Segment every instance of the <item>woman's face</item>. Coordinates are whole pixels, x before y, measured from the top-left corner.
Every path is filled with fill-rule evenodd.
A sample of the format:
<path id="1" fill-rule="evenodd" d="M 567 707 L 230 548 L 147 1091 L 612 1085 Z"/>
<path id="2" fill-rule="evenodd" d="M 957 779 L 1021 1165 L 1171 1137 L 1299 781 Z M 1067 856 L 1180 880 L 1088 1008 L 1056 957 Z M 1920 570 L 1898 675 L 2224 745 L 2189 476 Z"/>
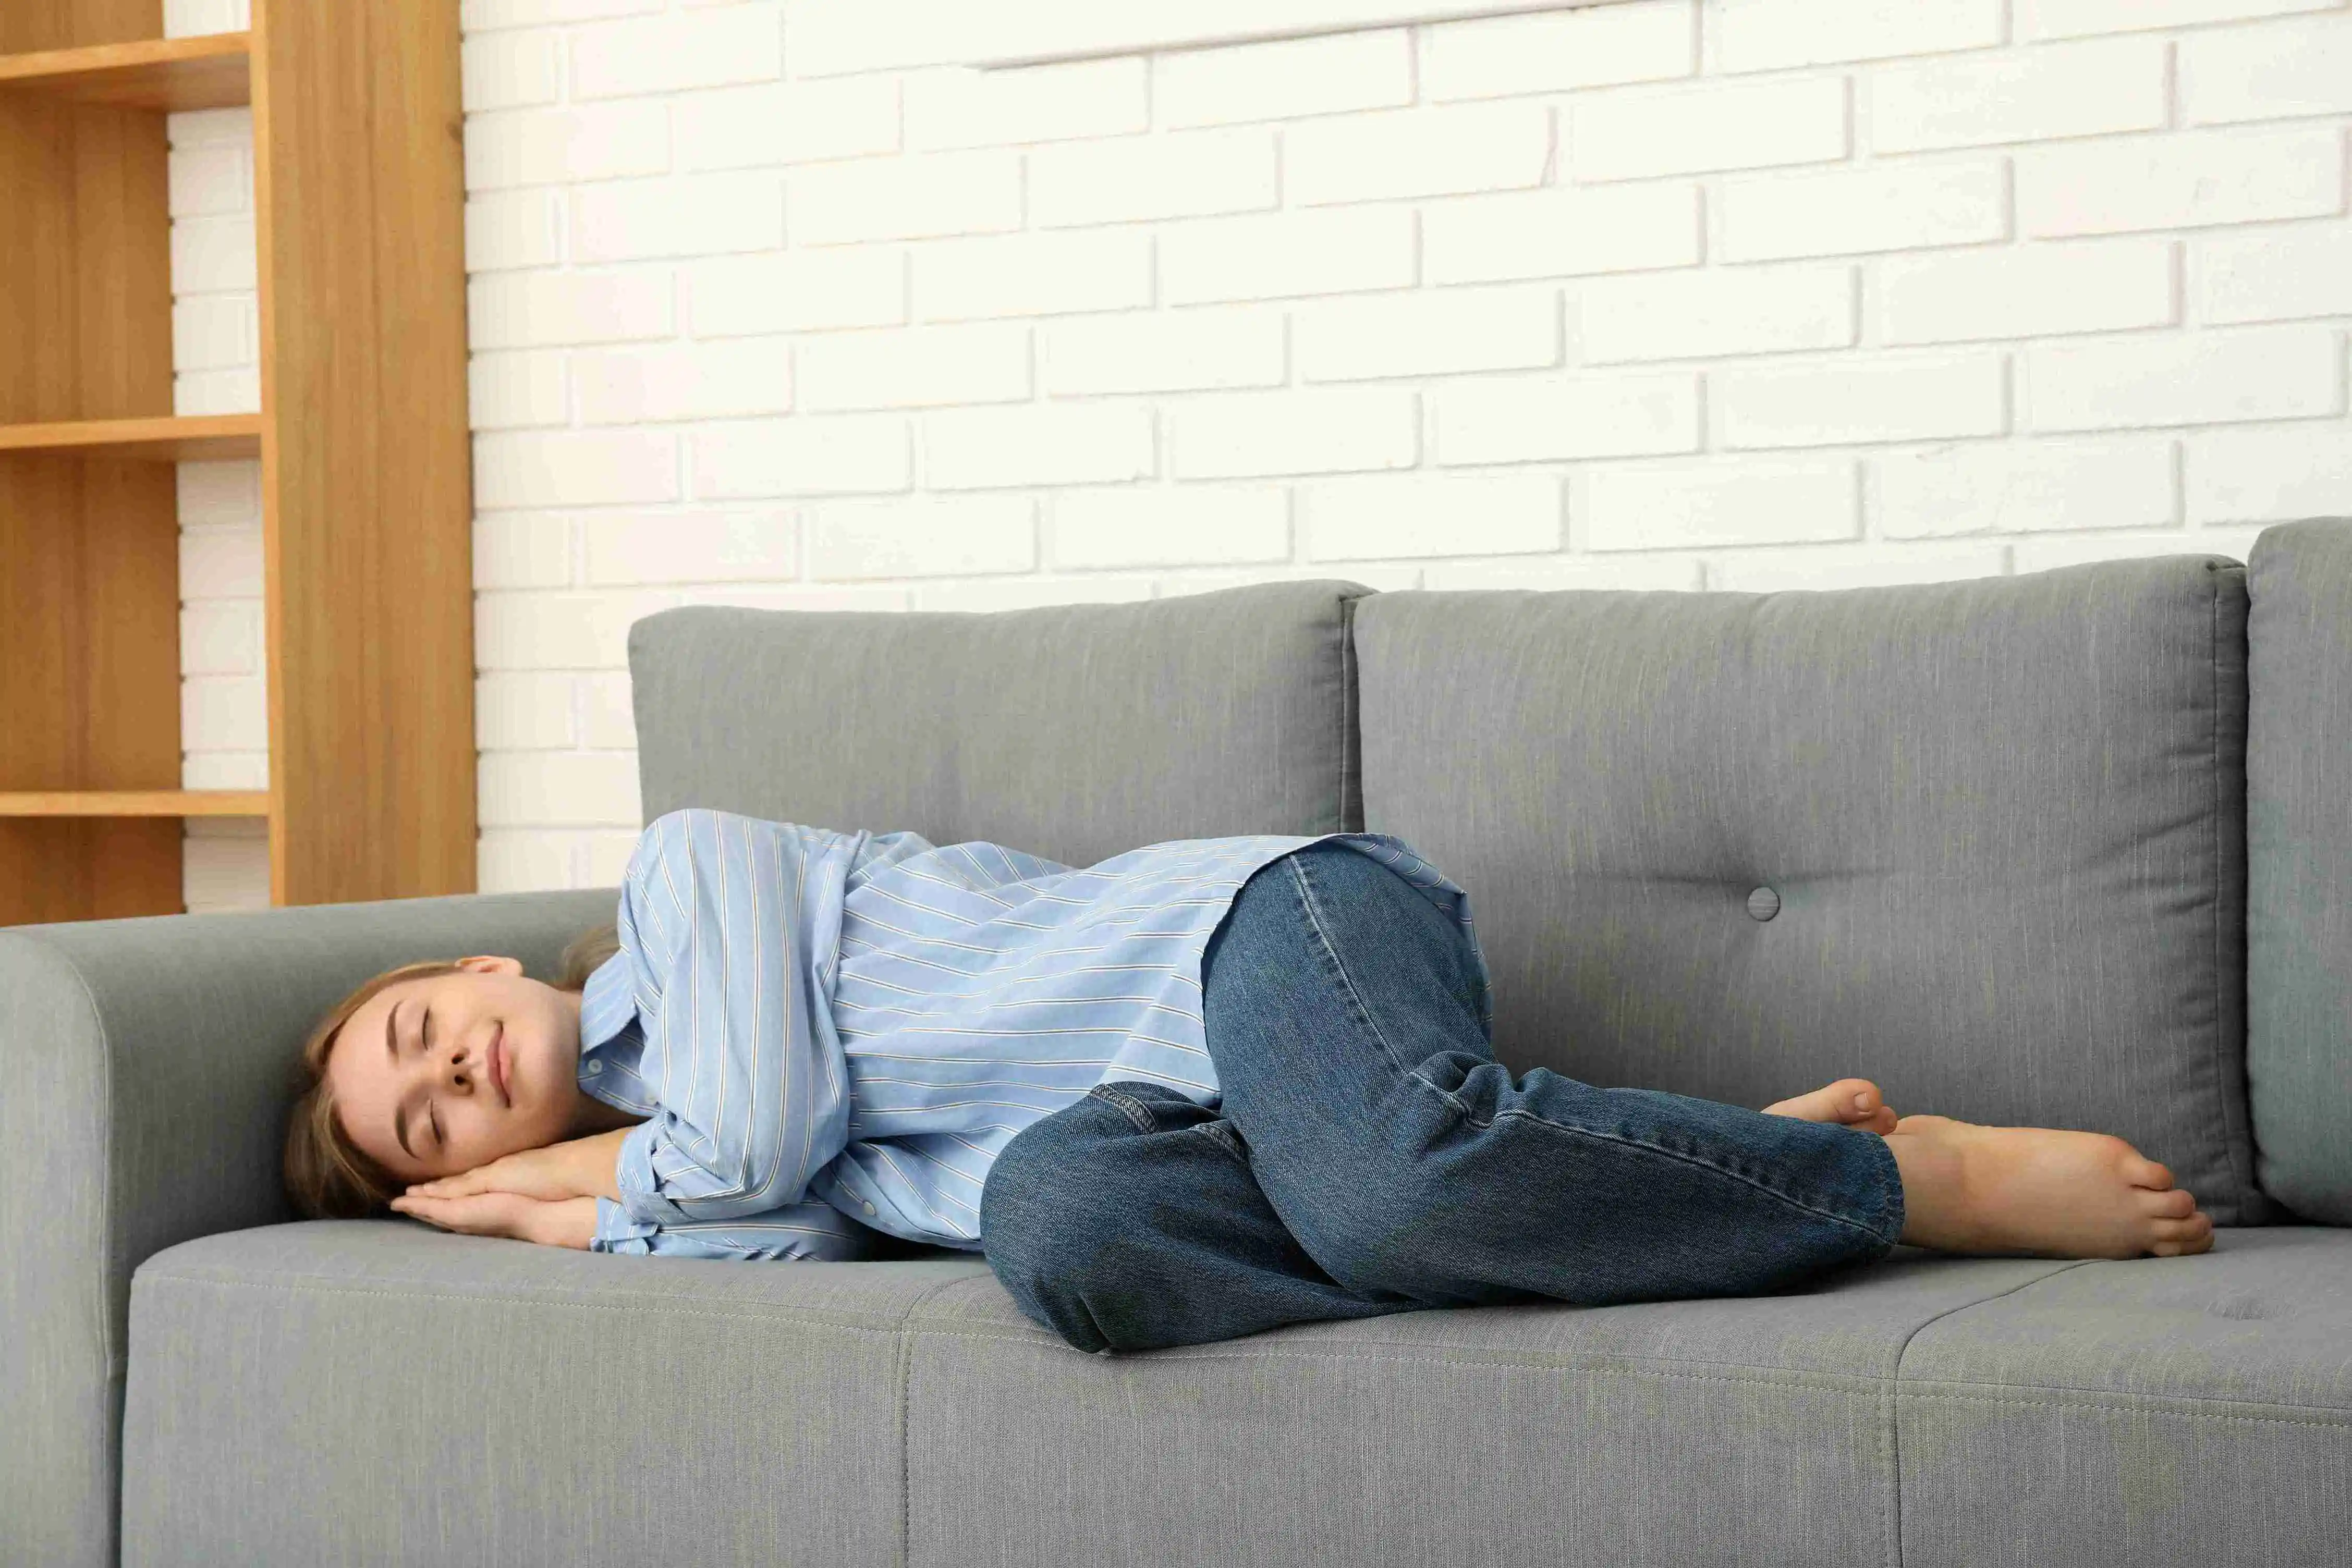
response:
<path id="1" fill-rule="evenodd" d="M 580 1050 L 579 996 L 527 977 L 512 956 L 465 957 L 458 972 L 398 982 L 374 994 L 347 1019 L 329 1053 L 325 1072 L 342 1127 L 352 1142 L 395 1176 L 413 1183 L 467 1170 L 509 1154 L 568 1138 L 585 1104 L 576 1079 Z"/>

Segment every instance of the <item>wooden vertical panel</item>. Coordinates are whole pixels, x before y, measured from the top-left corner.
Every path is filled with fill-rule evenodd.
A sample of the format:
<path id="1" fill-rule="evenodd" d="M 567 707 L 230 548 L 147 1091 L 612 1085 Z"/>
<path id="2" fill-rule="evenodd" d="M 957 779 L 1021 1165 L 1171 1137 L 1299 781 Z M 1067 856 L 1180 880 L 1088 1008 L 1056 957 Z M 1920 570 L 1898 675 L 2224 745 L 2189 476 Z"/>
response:
<path id="1" fill-rule="evenodd" d="M 0 789 L 172 789 L 180 768 L 176 494 L 171 468 L 155 463 L 19 452 L 0 457 Z M 166 147 L 161 114 L 10 97 L 0 100 L 0 188 L 8 192 L 10 222 L 0 227 L 0 420 L 10 423 L 169 413 L 172 395 Z M 0 828 L 0 923 L 175 912 L 183 907 L 180 831 L 176 821 L 12 821 Z M 8 10 L 13 38 L 35 13 Z"/>
<path id="2" fill-rule="evenodd" d="M 25 53 L 160 37 L 163 29 L 163 0 L 0 0 L 0 53 Z"/>
<path id="3" fill-rule="evenodd" d="M 263 442 L 273 898 L 283 904 L 471 892 L 476 884 L 470 483 L 462 219 L 462 119 L 457 0 L 256 0 L 254 88 L 258 165 L 265 431 Z"/>

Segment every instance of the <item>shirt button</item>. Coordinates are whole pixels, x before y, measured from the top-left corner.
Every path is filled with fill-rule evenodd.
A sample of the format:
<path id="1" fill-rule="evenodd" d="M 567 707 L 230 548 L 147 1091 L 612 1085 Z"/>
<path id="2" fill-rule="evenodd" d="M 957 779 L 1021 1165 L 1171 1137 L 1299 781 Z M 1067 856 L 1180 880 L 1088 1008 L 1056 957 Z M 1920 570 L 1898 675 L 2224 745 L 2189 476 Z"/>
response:
<path id="1" fill-rule="evenodd" d="M 1770 921 L 1781 909 L 1781 900 L 1777 892 L 1769 887 L 1758 887 L 1748 896 L 1747 912 L 1758 922 Z"/>
<path id="2" fill-rule="evenodd" d="M 862 1202 L 863 1212 L 870 1217 L 877 1213 L 876 1206 L 869 1200 Z"/>
<path id="3" fill-rule="evenodd" d="M 600 1060 L 592 1060 L 587 1068 L 589 1074 L 593 1076 L 602 1073 L 604 1068 L 604 1062 Z"/>

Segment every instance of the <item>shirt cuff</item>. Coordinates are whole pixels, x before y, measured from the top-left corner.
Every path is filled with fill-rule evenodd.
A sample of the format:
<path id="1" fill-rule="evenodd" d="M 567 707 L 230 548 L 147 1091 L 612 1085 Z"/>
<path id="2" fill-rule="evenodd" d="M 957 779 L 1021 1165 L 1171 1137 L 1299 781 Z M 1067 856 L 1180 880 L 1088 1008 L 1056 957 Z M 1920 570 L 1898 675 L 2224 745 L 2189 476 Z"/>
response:
<path id="1" fill-rule="evenodd" d="M 651 1239 L 659 1232 L 659 1226 L 635 1220 L 621 1205 L 601 1197 L 597 1198 L 597 1224 L 588 1249 L 593 1251 L 618 1254 L 646 1255 L 652 1252 Z"/>
<path id="2" fill-rule="evenodd" d="M 658 1116 L 635 1126 L 623 1140 L 616 1161 L 616 1181 L 621 1196 L 621 1204 L 634 1220 L 650 1227 L 688 1222 L 691 1217 L 656 1190 L 656 1177 L 651 1166 L 649 1149 Z"/>

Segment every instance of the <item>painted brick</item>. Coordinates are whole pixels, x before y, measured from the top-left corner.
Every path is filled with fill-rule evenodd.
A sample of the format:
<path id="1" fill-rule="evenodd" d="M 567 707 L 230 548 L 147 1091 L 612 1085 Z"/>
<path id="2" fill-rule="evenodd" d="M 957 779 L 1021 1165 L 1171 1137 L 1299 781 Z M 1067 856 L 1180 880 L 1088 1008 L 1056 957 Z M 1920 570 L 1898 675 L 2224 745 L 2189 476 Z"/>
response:
<path id="1" fill-rule="evenodd" d="M 1439 591 L 1502 590 L 1679 591 L 1697 590 L 1702 584 L 1699 557 L 1646 553 L 1624 555 L 1576 555 L 1544 558 L 1519 557 L 1491 562 L 1433 562 L 1423 570 L 1422 587 Z"/>
<path id="2" fill-rule="evenodd" d="M 1304 122 L 1285 133 L 1285 199 L 1308 206 L 1360 201 L 1531 187 L 1544 182 L 1550 161 L 1551 132 L 1549 110 L 1537 103 L 1497 103 L 1408 110 Z"/>
<path id="3" fill-rule="evenodd" d="M 958 320 L 1120 309 L 1150 304 L 1152 287 L 1152 238 L 1141 230 L 1108 230 L 947 242 L 918 247 L 913 257 L 913 290 L 917 315 L 926 320 Z"/>
<path id="4" fill-rule="evenodd" d="M 721 584 L 682 585 L 676 592 L 680 605 L 726 605 L 767 611 L 815 612 L 843 611 L 880 612 L 903 611 L 908 607 L 908 591 L 904 586 L 824 584 Z M 869 511 L 911 505 L 915 503 L 856 501 L 821 503 L 822 507 Z"/>
<path id="5" fill-rule="evenodd" d="M 244 145 L 234 143 L 200 144 L 188 149 L 173 151 L 167 158 L 167 210 L 173 219 L 247 212 L 253 209 L 253 175 L 249 142 Z"/>
<path id="6" fill-rule="evenodd" d="M 1847 347 L 1854 341 L 1853 279 L 1849 268 L 1815 267 L 1704 271 L 1586 279 L 1571 292 L 1572 318 L 1580 319 L 1583 358 L 1596 363 Z"/>
<path id="7" fill-rule="evenodd" d="M 1118 482 L 1150 476 L 1156 469 L 1154 420 L 1150 409 L 1121 404 L 1073 404 L 1019 408 L 963 410 L 925 415 L 922 427 L 924 482 L 940 489 L 976 489 L 1015 486 Z"/>
<path id="8" fill-rule="evenodd" d="M 995 73 L 957 67 L 914 75 L 906 78 L 906 135 L 909 146 L 919 149 L 974 148 L 1140 132 L 1150 125 L 1146 61 L 1134 58 L 1078 62 Z"/>
<path id="9" fill-rule="evenodd" d="M 571 198 L 570 251 L 574 262 L 595 263 L 781 249 L 785 240 L 781 183 L 775 175 L 754 172 L 694 176 L 677 179 L 599 183 L 573 192 Z"/>
<path id="10" fill-rule="evenodd" d="M 587 581 L 593 585 L 777 580 L 797 575 L 796 520 L 789 511 L 769 508 L 648 514 L 600 514 L 581 519 Z"/>
<path id="11" fill-rule="evenodd" d="M 1213 478 L 1405 468 L 1414 465 L 1419 451 L 1419 404 L 1415 394 L 1404 389 L 1349 388 L 1282 392 L 1240 392 L 1171 402 L 1167 413 L 1172 472 L 1177 478 Z"/>
<path id="12" fill-rule="evenodd" d="M 725 337 L 896 325 L 907 319 L 907 265 L 903 254 L 893 248 L 856 248 L 725 258 L 693 264 L 684 273 L 682 290 L 687 329 L 698 337 Z"/>
<path id="13" fill-rule="evenodd" d="M 673 280 L 667 268 L 599 272 L 535 273 L 486 276 L 471 280 L 468 290 L 469 341 L 474 350 L 603 343 L 667 337 L 671 332 Z"/>
<path id="14" fill-rule="evenodd" d="M 183 463 L 176 465 L 176 486 L 179 520 L 184 528 L 228 527 L 260 527 L 261 517 L 258 462 L 251 459 L 199 463 Z"/>
<path id="15" fill-rule="evenodd" d="M 1700 192 L 1695 185 L 1655 183 L 1468 197 L 1430 204 L 1421 213 L 1423 265 L 1432 284 L 1568 277 L 1692 266 L 1700 260 Z"/>
<path id="16" fill-rule="evenodd" d="M 232 528 L 182 529 L 179 538 L 180 597 L 185 601 L 228 598 L 258 598 L 263 592 L 263 539 L 258 530 L 242 527 Z"/>
<path id="17" fill-rule="evenodd" d="M 1696 30 L 1688 0 L 1643 0 L 1574 11 L 1478 19 L 1432 26 L 1422 30 L 1421 78 L 1423 94 L 1433 101 L 1491 98 L 1688 77 L 1694 68 Z"/>
<path id="18" fill-rule="evenodd" d="M 2126 38 L 2057 45 L 2025 52 L 1885 68 L 1869 73 L 1860 82 L 1871 144 L 1878 152 L 1906 152 L 2041 141 L 2163 128 L 2167 114 L 2167 47 L 2159 38 Z"/>
<path id="19" fill-rule="evenodd" d="M 1600 466 L 1583 472 L 1571 510 L 1582 545 L 1595 550 L 1799 543 L 1854 538 L 1859 531 L 1858 488 L 1853 463 L 1825 458 L 1811 460 L 1696 460 L 1666 465 Z"/>
<path id="20" fill-rule="evenodd" d="M 266 749 L 242 753 L 221 751 L 201 751 L 192 748 L 183 754 L 182 788 L 191 789 L 267 789 L 268 786 L 268 757 Z"/>
<path id="21" fill-rule="evenodd" d="M 262 611 L 257 603 L 220 602 L 193 602 L 184 607 L 180 624 L 181 672 L 184 675 L 212 674 L 254 674 L 261 670 L 263 651 Z"/>
<path id="22" fill-rule="evenodd" d="M 569 422 L 569 384 L 566 360 L 561 352 L 477 353 L 469 362 L 469 414 L 473 429 L 479 431 L 563 425 Z"/>
<path id="23" fill-rule="evenodd" d="M 572 357 L 581 423 L 595 425 L 689 420 L 740 418 L 782 412 L 793 406 L 793 374 L 787 340 L 778 338 L 753 338 L 709 343 L 667 344 L 650 348 L 583 351 Z"/>
<path id="24" fill-rule="evenodd" d="M 482 750 L 569 748 L 577 743 L 578 730 L 574 721 L 574 676 L 560 674 L 507 673 L 481 675 L 476 682 L 476 745 Z"/>
<path id="25" fill-rule="evenodd" d="M 460 27 L 467 34 L 496 29 L 596 20 L 662 9 L 666 0 L 460 0 Z"/>
<path id="26" fill-rule="evenodd" d="M 171 274 L 175 293 L 182 296 L 200 293 L 252 290 L 258 271 L 255 220 L 249 214 L 231 216 L 178 220 L 172 223 L 170 236 Z"/>
<path id="27" fill-rule="evenodd" d="M 477 850 L 478 891 L 483 894 L 560 890 L 585 884 L 577 880 L 575 851 L 582 832 L 571 831 L 491 830 L 478 835 Z"/>
<path id="28" fill-rule="evenodd" d="M 584 26 L 572 35 L 572 86 L 573 98 L 588 99 L 651 94 L 779 78 L 782 69 L 782 32 L 779 9 L 766 5 L 739 5 Z"/>
<path id="29" fill-rule="evenodd" d="M 804 340 L 796 351 L 802 399 L 809 409 L 833 411 L 937 406 L 1026 400 L 1031 391 L 1029 329 L 1025 327 L 991 324 L 842 334 Z"/>
<path id="30" fill-rule="evenodd" d="M 1242 570 L 1187 570 L 1162 574 L 1157 580 L 1158 597 L 1168 598 L 1268 581 L 1291 580 L 1326 581 L 1342 577 L 1381 592 L 1419 589 L 1424 570 L 1417 564 L 1385 562 L 1350 562 L 1257 567 Z"/>
<path id="31" fill-rule="evenodd" d="M 1044 387 L 1048 394 L 1126 393 L 1280 385 L 1286 374 L 1284 319 L 1277 309 L 1244 307 L 1078 319 L 1049 325 L 1039 335 L 1039 361 Z"/>
<path id="32" fill-rule="evenodd" d="M 642 820 L 636 763 L 634 756 L 562 751 L 516 756 L 490 752 L 481 757 L 478 776 L 478 820 L 483 827 L 547 827 L 635 824 Z"/>
<path id="33" fill-rule="evenodd" d="M 1261 130 L 1192 132 L 1040 148 L 1029 156 L 1030 213 L 1034 223 L 1047 228 L 1149 219 L 1205 215 L 1265 209 L 1276 204 L 1276 166 L 1274 137 Z"/>
<path id="34" fill-rule="evenodd" d="M 912 592 L 915 610 L 988 612 L 1083 602 L 1138 601 L 1152 597 L 1152 579 L 1091 576 L 1079 578 L 1003 577 L 970 581 L 940 581 L 919 584 Z"/>
<path id="35" fill-rule="evenodd" d="M 1160 274 L 1166 302 L 1172 304 L 1314 296 L 1412 286 L 1415 277 L 1413 214 L 1405 207 L 1383 207 L 1233 219 L 1171 225 L 1159 234 Z"/>
<path id="36" fill-rule="evenodd" d="M 1688 375 L 1558 378 L 1516 377 L 1441 383 L 1433 394 L 1434 460 L 1451 465 L 1664 455 L 1698 450 L 1702 436 L 1697 377 Z"/>
<path id="37" fill-rule="evenodd" d="M 2327 316 L 2352 316 L 2352 227 L 2339 225 L 2208 238 L 2192 252 L 2193 293 L 2199 319 L 2215 322 L 2243 322 Z"/>
<path id="38" fill-rule="evenodd" d="M 2101 561 L 2147 557 L 2214 554 L 2242 560 L 2259 529 L 2177 529 L 2143 533 L 2106 530 L 2088 534 L 2042 536 L 2019 538 L 2012 547 L 2014 570 L 2020 574 Z"/>
<path id="39" fill-rule="evenodd" d="M 2343 204 L 2344 154 L 2342 135 L 2332 128 L 2278 131 L 2190 132 L 2031 149 L 2020 154 L 2017 165 L 2017 199 L 2021 232 L 2037 236 L 2115 233 L 2337 214 Z"/>
<path id="40" fill-rule="evenodd" d="M 623 883 L 641 835 L 638 831 L 579 834 L 586 868 L 585 880 L 581 885 L 594 887 L 614 887 Z"/>
<path id="41" fill-rule="evenodd" d="M 1890 257 L 1881 265 L 1875 287 L 1883 340 L 1891 343 L 1929 343 L 2088 332 L 2168 325 L 2176 319 L 2170 245 L 2161 240 L 2121 239 L 1996 248 L 1945 256 Z"/>
<path id="42" fill-rule="evenodd" d="M 1301 377 L 1307 382 L 1349 381 L 1397 376 L 1548 367 L 1560 363 L 1559 304 L 1556 289 L 1519 287 L 1373 296 L 1302 306 L 1294 314 L 1294 331 Z"/>
<path id="43" fill-rule="evenodd" d="M 257 371 L 247 370 L 182 372 L 175 377 L 173 391 L 173 413 L 180 417 L 258 412 L 261 401 Z"/>
<path id="44" fill-rule="evenodd" d="M 1849 149 L 1845 88 L 1840 79 L 1799 78 L 1744 82 L 1712 82 L 1700 87 L 1599 92 L 1572 100 L 1568 131 L 1569 164 L 1579 181 L 1600 181 L 1825 162 L 1843 158 Z"/>
<path id="45" fill-rule="evenodd" d="M 2018 0 L 2016 28 L 2020 39 L 2033 40 L 2101 33 L 2158 28 L 2336 8 L 2342 0 Z"/>
<path id="46" fill-rule="evenodd" d="M 890 492 L 906 489 L 913 477 L 908 432 L 904 419 L 872 414 L 740 422 L 695 431 L 688 443 L 693 494 L 699 500 Z"/>
<path id="47" fill-rule="evenodd" d="M 489 193 L 467 201 L 464 213 L 466 264 L 469 273 L 553 265 L 562 261 L 562 195 L 552 189 L 538 188 Z"/>
<path id="48" fill-rule="evenodd" d="M 788 58 L 795 77 L 829 76 L 951 63 L 968 57 L 975 43 L 970 28 L 987 15 L 974 12 L 966 0 L 794 0 L 787 13 Z"/>
<path id="49" fill-rule="evenodd" d="M 2333 331 L 2304 329 L 2268 329 L 2032 347 L 2022 358 L 2021 385 L 2031 429 L 2088 430 L 2250 421 L 2331 414 L 2342 411 L 2341 346 Z"/>
<path id="50" fill-rule="evenodd" d="M 163 10 L 163 37 L 176 38 L 212 33 L 242 30 L 250 26 L 250 7 L 242 0 L 164 0 Z"/>
<path id="51" fill-rule="evenodd" d="M 656 174 L 667 171 L 669 161 L 668 108 L 662 102 L 626 102 L 581 108 L 468 115 L 465 136 L 466 181 L 468 191 Z"/>
<path id="52" fill-rule="evenodd" d="M 571 521 L 562 515 L 483 513 L 476 517 L 473 530 L 473 573 L 476 589 L 561 588 L 572 585 L 573 535 Z"/>
<path id="53" fill-rule="evenodd" d="M 1998 356 L 1728 371 L 1711 377 L 1711 397 L 1726 444 L 1734 449 L 1772 448 L 1999 434 L 2008 427 L 2006 363 Z"/>
<path id="54" fill-rule="evenodd" d="M 2005 545 L 1931 546 L 1817 547 L 1726 554 L 1706 559 L 1706 588 L 1716 591 L 1766 592 L 1927 583 L 2006 574 L 2009 553 Z"/>
<path id="55" fill-rule="evenodd" d="M 1562 547 L 1563 510 L 1562 482 L 1554 475 L 1524 472 L 1502 475 L 1420 474 L 1347 478 L 1309 483 L 1300 487 L 1299 505 L 1307 559 L 1320 561 L 1385 558 L 1550 552 Z"/>
<path id="56" fill-rule="evenodd" d="M 253 144 L 253 119 L 249 106 L 216 110 L 184 111 L 165 115 L 168 145 L 177 148 L 226 143 L 250 150 Z"/>
<path id="57" fill-rule="evenodd" d="M 189 914 L 258 911 L 271 907 L 267 822 L 193 819 L 184 823 L 183 897 Z"/>
<path id="58" fill-rule="evenodd" d="M 172 350 L 173 367 L 178 371 L 253 365 L 258 356 L 258 324 L 254 301 L 247 295 L 200 296 L 175 302 L 173 311 Z"/>
<path id="59" fill-rule="evenodd" d="M 2171 442 L 2135 436 L 2125 440 L 1948 446 L 1888 455 L 1874 460 L 1872 491 L 1881 533 L 1893 538 L 2168 526 L 2179 518 Z"/>
<path id="60" fill-rule="evenodd" d="M 2300 116 L 2352 112 L 2352 22 L 2340 15 L 2329 18 L 2200 33 L 2183 37 L 2179 46 L 2179 85 L 2184 118 L 2191 124 L 2213 124 Z"/>
<path id="61" fill-rule="evenodd" d="M 490 34 L 465 38 L 461 47 L 461 92 L 466 112 L 474 114 L 494 110 L 555 103 L 562 92 L 562 37 L 552 30 Z"/>
<path id="62" fill-rule="evenodd" d="M 1720 190 L 1720 260 L 1751 261 L 1976 244 L 2006 238 L 2009 231 L 2005 169 L 1997 162 L 1881 166 L 1824 173 L 1763 176 L 1727 180 Z"/>
<path id="63" fill-rule="evenodd" d="M 2195 523 L 2266 523 L 2320 516 L 2352 516 L 2352 433 L 2338 425 L 2300 429 L 2200 432 L 2189 436 L 2185 455 L 2189 517 Z"/>
<path id="64" fill-rule="evenodd" d="M 483 671 L 622 670 L 627 665 L 626 640 L 628 626 L 636 620 L 674 605 L 675 596 L 656 591 L 619 591 L 595 593 L 492 592 L 476 594 L 475 638 L 478 667 Z"/>
<path id="65" fill-rule="evenodd" d="M 633 750 L 637 747 L 632 682 L 627 674 L 604 674 L 570 676 L 579 693 L 583 715 L 583 743 L 590 748 Z"/>
<path id="66" fill-rule="evenodd" d="M 516 432 L 477 434 L 474 444 L 475 502 L 484 510 L 663 501 L 677 498 L 677 440 L 667 434 L 614 429 L 592 433 Z"/>
<path id="67" fill-rule="evenodd" d="M 671 127 L 677 166 L 688 170 L 712 170 L 824 161 L 897 152 L 900 142 L 900 87 L 895 79 L 866 78 L 707 90 L 681 97 L 671 102 Z"/>
<path id="68" fill-rule="evenodd" d="M 1035 506 L 1026 497 L 976 497 L 945 501 L 931 499 L 882 505 L 829 506 L 813 509 L 809 518 L 810 574 L 818 579 L 867 579 L 1031 570 L 1036 562 Z"/>
<path id="69" fill-rule="evenodd" d="M 1021 164 L 1017 153 L 988 152 L 808 166 L 789 175 L 787 196 L 790 228 L 794 244 L 826 244 L 999 231 L 1019 228 L 1022 219 Z"/>
<path id="70" fill-rule="evenodd" d="M 1051 565 L 1061 570 L 1094 570 L 1283 561 L 1291 555 L 1287 493 L 1279 487 L 1191 486 L 1124 488 L 1063 492 L 1052 500 L 1049 530 Z"/>
<path id="71" fill-rule="evenodd" d="M 1890 4 L 1885 0 L 1714 0 L 1706 7 L 1717 69 L 1728 72 L 1768 70 L 1798 66 L 1930 54 L 1990 46 L 2003 41 L 2003 0 L 1935 0 L 1929 4 Z"/>
<path id="72" fill-rule="evenodd" d="M 226 749 L 259 750 L 268 747 L 267 685 L 263 677 L 190 676 L 181 682 L 182 734 L 205 737 L 209 744 Z"/>
<path id="73" fill-rule="evenodd" d="M 1404 106 L 1413 101 L 1413 77 L 1411 37 L 1401 28 L 1163 53 L 1154 57 L 1153 99 L 1162 124 L 1179 128 L 1237 123 Z"/>

